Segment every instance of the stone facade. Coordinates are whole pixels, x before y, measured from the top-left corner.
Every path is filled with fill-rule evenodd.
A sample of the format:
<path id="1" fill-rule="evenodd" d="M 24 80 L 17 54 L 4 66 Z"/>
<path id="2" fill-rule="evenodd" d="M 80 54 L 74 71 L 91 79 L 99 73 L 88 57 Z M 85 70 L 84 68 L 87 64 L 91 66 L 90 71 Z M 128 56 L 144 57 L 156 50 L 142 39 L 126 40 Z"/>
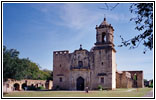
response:
<path id="1" fill-rule="evenodd" d="M 42 80 L 32 80 L 28 79 L 20 80 L 8 79 L 7 81 L 3 82 L 3 92 L 9 92 L 16 91 L 20 91 L 24 90 L 24 87 L 34 86 L 37 87 L 43 86 L 45 88 L 49 90 L 52 89 L 53 84 L 52 81 L 48 80 L 50 81 Z"/>
<path id="2" fill-rule="evenodd" d="M 72 53 L 71 52 L 70 54 L 68 50 L 60 51 L 54 51 L 53 54 L 53 89 L 75 90 L 84 90 L 87 86 L 90 90 L 97 89 L 100 84 L 104 89 L 109 89 L 124 88 L 130 88 L 134 87 L 134 83 L 137 83 L 138 88 L 139 87 L 143 87 L 143 72 L 141 71 L 122 71 L 121 73 L 117 72 L 116 63 L 116 56 L 115 58 L 116 51 L 114 48 L 113 40 L 114 38 L 114 30 L 112 26 L 106 22 L 106 18 L 104 18 L 103 22 L 98 26 L 96 26 L 96 42 L 94 47 L 89 51 L 85 49 L 82 48 L 82 45 L 80 45 L 80 48 Z M 138 76 L 137 82 L 134 82 L 133 78 L 136 73 Z"/>
<path id="3" fill-rule="evenodd" d="M 132 88 L 133 81 L 131 77 L 131 74 L 128 72 L 124 72 L 126 71 L 122 72 L 117 72 L 116 75 L 116 87 L 119 88 Z"/>
<path id="4" fill-rule="evenodd" d="M 99 85 L 106 89 L 115 89 L 116 87 L 116 67 L 115 54 L 116 52 L 114 48 L 113 39 L 113 34 L 114 30 L 112 26 L 106 22 L 106 20 L 104 17 L 104 21 L 98 26 L 96 26 L 96 42 L 94 47 L 89 51 L 85 50 L 87 49 L 82 49 L 82 47 L 80 44 L 80 48 L 72 53 L 71 52 L 70 54 L 68 50 L 60 51 L 54 51 L 53 54 L 53 89 L 57 89 L 74 90 L 84 90 L 85 87 L 89 87 L 89 89 L 97 89 Z"/>
<path id="5" fill-rule="evenodd" d="M 143 88 L 144 87 L 143 72 L 144 71 L 119 71 L 121 72 L 117 72 L 116 75 L 116 87 L 119 88 L 134 88 L 138 87 L 139 88 Z M 134 80 L 134 76 L 135 74 L 137 78 L 135 79 L 137 80 Z"/>
<path id="6" fill-rule="evenodd" d="M 142 88 L 144 87 L 144 80 L 143 75 L 143 71 L 126 71 L 129 72 L 131 75 L 131 79 L 132 77 L 133 81 L 132 87 L 136 87 L 137 86 L 137 87 Z M 135 74 L 136 74 L 137 78 L 136 79 L 136 83 L 134 79 L 133 79 Z M 137 84 L 137 85 L 136 85 L 136 84 Z"/>

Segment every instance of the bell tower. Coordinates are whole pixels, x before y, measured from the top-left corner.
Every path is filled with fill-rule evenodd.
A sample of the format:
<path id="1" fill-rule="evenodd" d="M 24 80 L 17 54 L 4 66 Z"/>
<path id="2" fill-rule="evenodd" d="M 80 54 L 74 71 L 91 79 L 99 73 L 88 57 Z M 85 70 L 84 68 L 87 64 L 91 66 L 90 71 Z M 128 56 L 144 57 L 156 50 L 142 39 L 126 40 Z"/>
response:
<path id="1" fill-rule="evenodd" d="M 114 30 L 110 23 L 109 25 L 107 22 L 105 17 L 104 19 L 100 25 L 96 25 L 96 41 L 95 45 L 93 49 L 94 57 L 94 68 L 93 66 L 94 74 L 94 79 L 98 79 L 93 81 L 96 81 L 96 83 L 93 83 L 93 86 L 97 87 L 99 85 L 106 89 L 115 89 L 116 87 L 116 60 L 115 56 L 116 50 L 114 48 L 113 37 L 114 39 Z"/>
<path id="2" fill-rule="evenodd" d="M 96 24 L 96 41 L 95 45 L 98 46 L 110 46 L 114 47 L 113 40 L 114 36 L 113 35 L 114 30 L 112 26 L 110 25 L 112 24 L 108 24 L 106 21 L 106 19 L 105 17 L 103 21 L 98 27 Z"/>

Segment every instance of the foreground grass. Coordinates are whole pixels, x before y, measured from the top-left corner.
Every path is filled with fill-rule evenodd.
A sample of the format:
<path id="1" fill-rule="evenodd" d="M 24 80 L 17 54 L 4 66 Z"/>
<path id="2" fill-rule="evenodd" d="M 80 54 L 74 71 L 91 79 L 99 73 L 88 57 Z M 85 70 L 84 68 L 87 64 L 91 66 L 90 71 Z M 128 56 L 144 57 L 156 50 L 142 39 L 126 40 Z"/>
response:
<path id="1" fill-rule="evenodd" d="M 139 88 L 139 91 L 136 91 L 136 89 L 120 89 L 105 91 L 89 91 L 89 93 L 85 93 L 84 91 L 27 91 L 23 92 L 25 91 L 21 92 L 12 92 L 4 95 L 4 97 L 141 97 L 147 93 L 149 91 L 153 89 L 151 88 Z"/>

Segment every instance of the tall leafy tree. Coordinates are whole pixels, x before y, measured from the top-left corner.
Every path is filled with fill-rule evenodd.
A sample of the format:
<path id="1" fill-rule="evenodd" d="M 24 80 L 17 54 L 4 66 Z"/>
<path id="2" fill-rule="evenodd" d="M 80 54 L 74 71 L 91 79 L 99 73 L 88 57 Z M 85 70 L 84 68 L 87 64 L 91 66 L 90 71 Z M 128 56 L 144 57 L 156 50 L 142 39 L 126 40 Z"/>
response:
<path id="1" fill-rule="evenodd" d="M 39 66 L 35 63 L 31 61 L 27 58 L 20 59 L 19 56 L 19 51 L 18 51 L 15 49 L 7 49 L 5 45 L 3 48 L 3 76 L 4 80 L 8 79 L 9 78 L 19 80 L 23 79 L 27 79 L 44 80 L 52 80 L 51 71 L 47 70 L 43 70 L 43 71 L 39 69 Z"/>
<path id="2" fill-rule="evenodd" d="M 138 35 L 137 35 L 134 37 L 128 40 L 124 40 L 124 38 L 120 36 L 122 40 L 122 45 L 120 45 L 120 47 L 125 46 L 130 46 L 130 48 L 137 48 L 140 44 L 141 42 L 144 46 L 145 47 L 144 52 L 144 53 L 148 50 L 152 50 L 153 48 L 153 3 L 135 3 L 131 5 L 130 8 L 131 13 L 133 13 L 137 16 L 135 17 L 130 19 L 130 21 L 134 21 L 136 25 L 135 29 L 138 30 Z"/>
<path id="3" fill-rule="evenodd" d="M 3 75 L 4 79 L 9 78 L 7 77 L 12 78 L 14 78 L 15 73 L 18 73 L 16 72 L 17 70 L 17 66 L 15 66 L 19 64 L 17 64 L 19 52 L 17 50 L 13 49 L 7 50 L 7 49 L 4 45 L 3 50 Z"/>

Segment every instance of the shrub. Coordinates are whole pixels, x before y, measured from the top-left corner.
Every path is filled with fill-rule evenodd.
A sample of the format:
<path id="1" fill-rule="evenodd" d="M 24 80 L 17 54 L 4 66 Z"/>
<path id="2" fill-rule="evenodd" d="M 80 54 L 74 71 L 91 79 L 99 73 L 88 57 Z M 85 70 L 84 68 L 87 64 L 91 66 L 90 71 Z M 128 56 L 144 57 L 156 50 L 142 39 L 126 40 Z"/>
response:
<path id="1" fill-rule="evenodd" d="M 153 83 L 148 86 L 151 88 L 153 88 Z"/>
<path id="2" fill-rule="evenodd" d="M 42 86 L 41 86 L 36 89 L 40 90 L 42 90 L 46 89 Z"/>
<path id="3" fill-rule="evenodd" d="M 56 89 L 56 90 L 60 90 L 60 88 L 57 84 Z"/>
<path id="4" fill-rule="evenodd" d="M 102 90 L 104 88 L 100 85 L 98 85 L 98 90 Z"/>
<path id="5" fill-rule="evenodd" d="M 34 86 L 28 86 L 28 89 L 26 90 L 36 90 L 38 89 Z"/>

